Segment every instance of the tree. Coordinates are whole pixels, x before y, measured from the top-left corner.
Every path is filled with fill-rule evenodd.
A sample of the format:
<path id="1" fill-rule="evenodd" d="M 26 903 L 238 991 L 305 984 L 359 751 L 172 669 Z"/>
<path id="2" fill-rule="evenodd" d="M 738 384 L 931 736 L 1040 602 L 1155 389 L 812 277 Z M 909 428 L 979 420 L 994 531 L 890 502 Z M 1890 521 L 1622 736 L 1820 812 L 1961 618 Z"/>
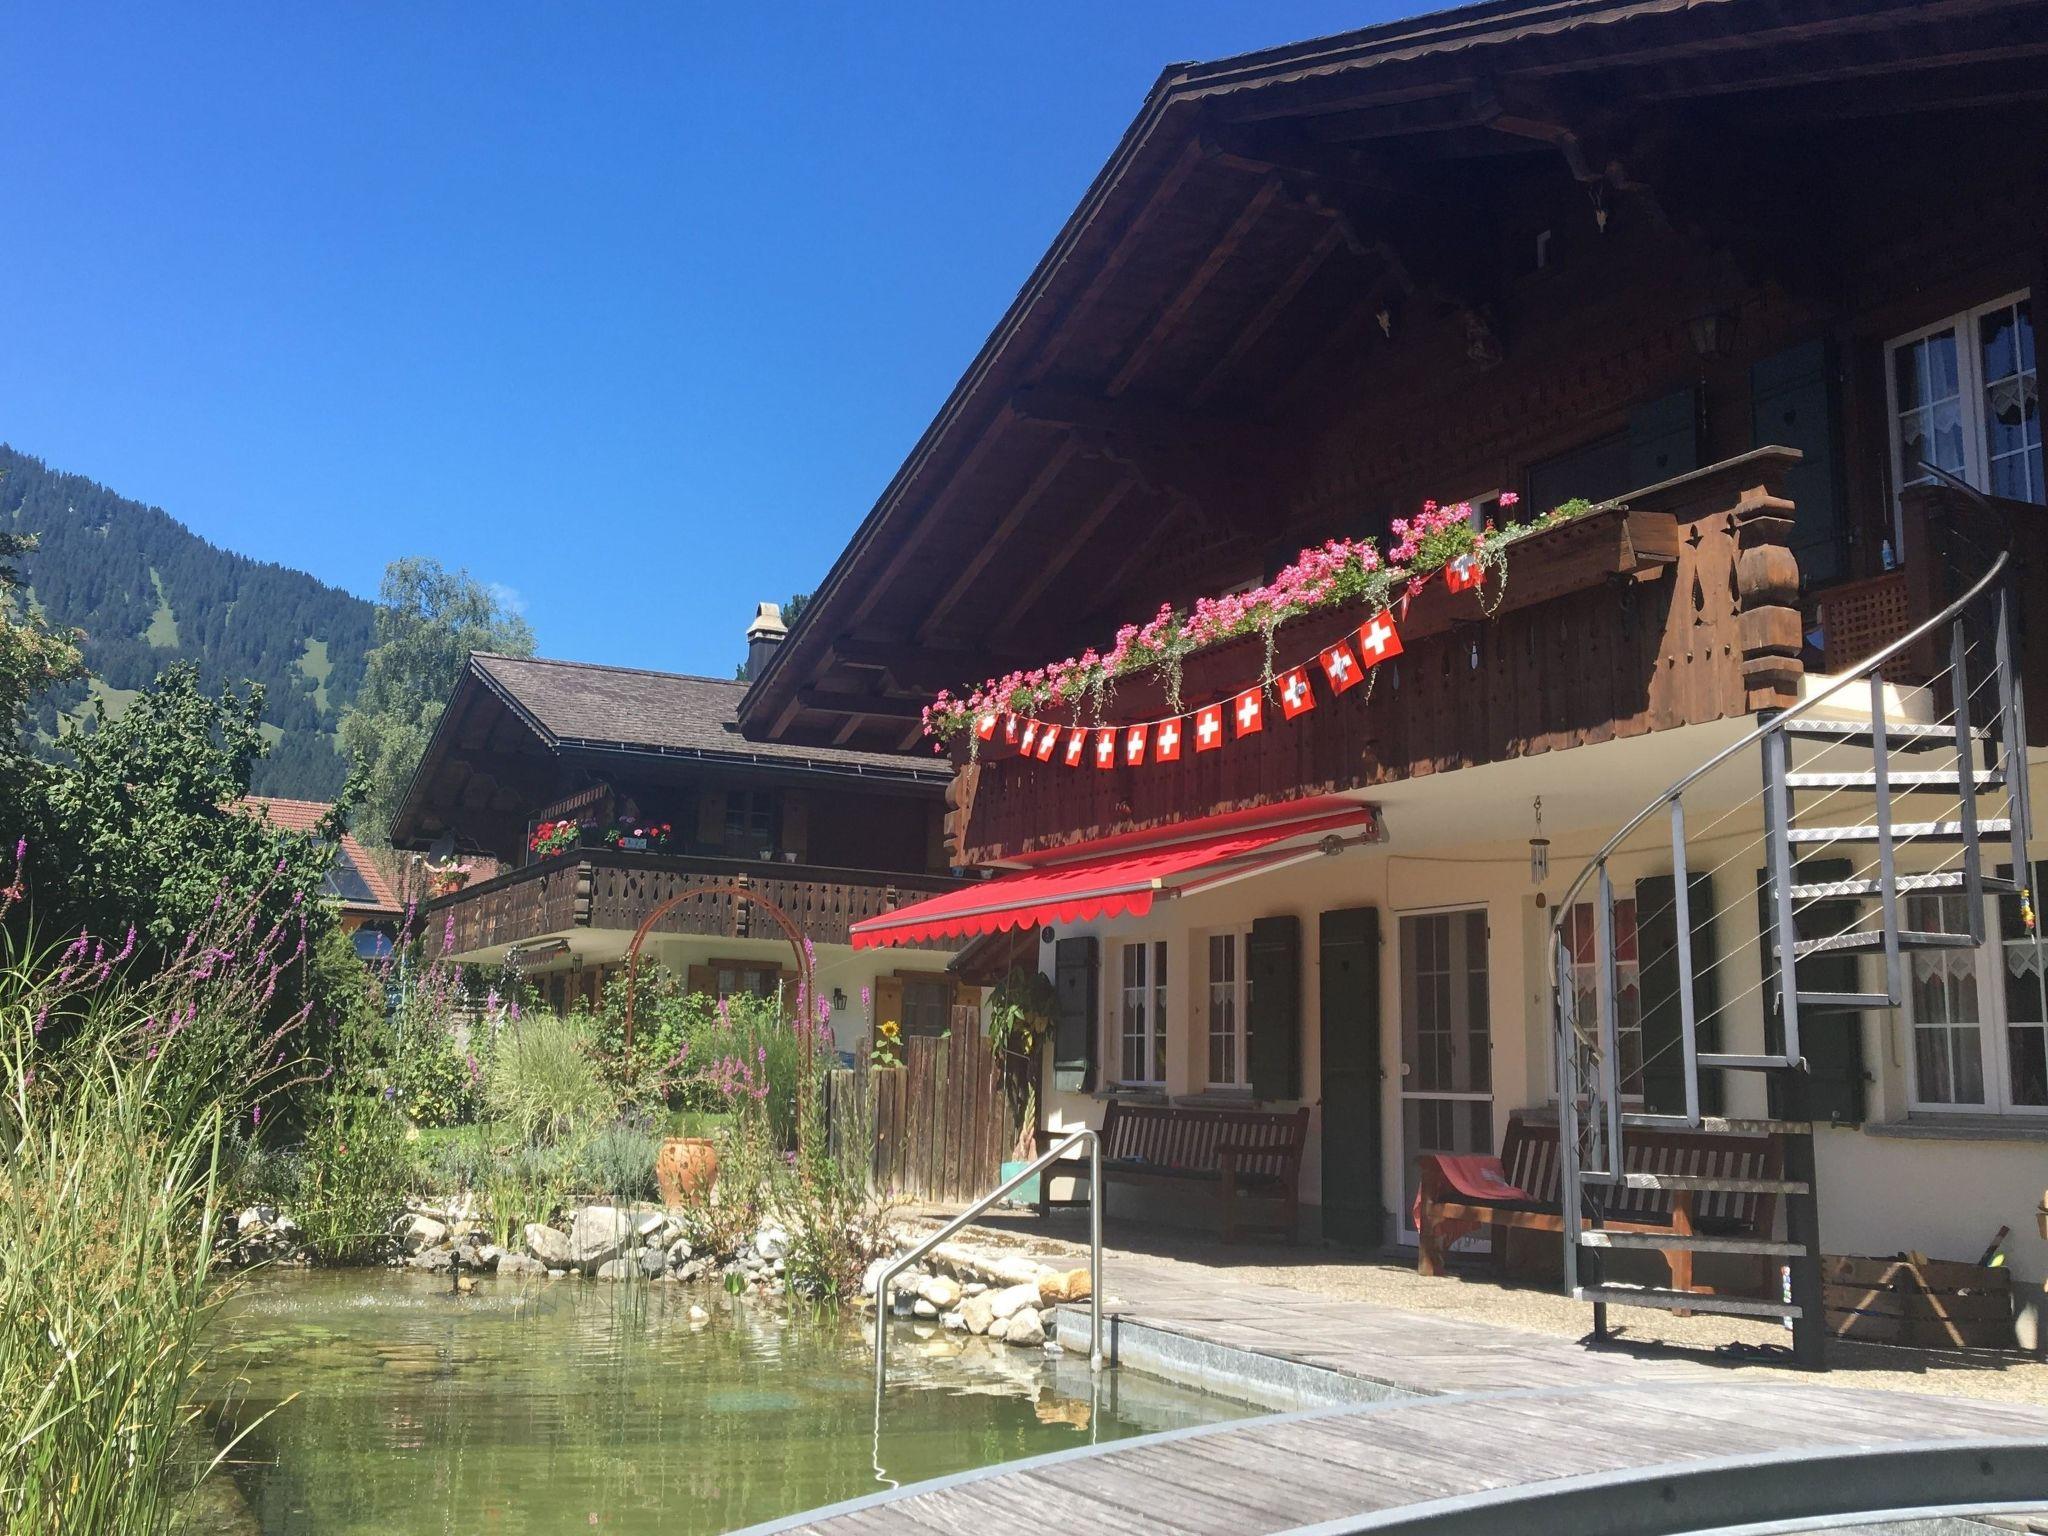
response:
<path id="1" fill-rule="evenodd" d="M 342 746 L 367 773 L 368 791 L 359 820 L 359 833 L 384 844 L 440 715 L 473 652 L 523 656 L 533 655 L 534 641 L 529 626 L 464 569 L 451 573 L 431 558 L 405 557 L 388 565 L 380 590 L 373 646 L 356 700 L 339 725 Z"/>
<path id="2" fill-rule="evenodd" d="M 84 676 L 77 635 L 51 629 L 16 596 L 22 590 L 20 572 L 14 561 L 36 548 L 35 536 L 0 530 L 0 806 L 22 804 L 37 766 L 29 752 L 25 733 L 29 710 L 38 697 L 54 685 Z"/>

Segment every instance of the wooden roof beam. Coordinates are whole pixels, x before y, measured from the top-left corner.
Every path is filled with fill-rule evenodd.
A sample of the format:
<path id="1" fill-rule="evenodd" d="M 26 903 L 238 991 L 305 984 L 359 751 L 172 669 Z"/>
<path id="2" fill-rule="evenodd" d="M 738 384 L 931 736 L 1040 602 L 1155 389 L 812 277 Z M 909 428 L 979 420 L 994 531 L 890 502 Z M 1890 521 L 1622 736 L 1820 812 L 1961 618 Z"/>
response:
<path id="1" fill-rule="evenodd" d="M 921 721 L 923 705 L 918 699 L 903 699 L 830 691 L 817 688 L 799 689 L 796 696 L 798 708 L 804 712 L 855 716 L 862 720 L 894 721 Z"/>
<path id="2" fill-rule="evenodd" d="M 1071 435 L 1054 449 L 1045 463 L 1022 492 L 1013 499 L 994 529 L 978 541 L 974 554 L 966 560 L 945 592 L 928 608 L 916 631 L 921 638 L 944 628 L 944 621 L 971 591 L 989 565 L 1002 554 L 1008 542 L 1079 453 L 1079 442 Z"/>
<path id="3" fill-rule="evenodd" d="M 1344 242 L 1344 229 L 1333 223 L 1300 258 L 1280 283 L 1270 290 L 1261 304 L 1240 329 L 1223 355 L 1213 362 L 1193 390 L 1191 400 L 1198 405 L 1205 403 L 1271 328 L 1333 252 Z"/>
<path id="4" fill-rule="evenodd" d="M 992 627 L 993 635 L 1009 637 L 1056 581 L 1060 580 L 1098 532 L 1137 487 L 1134 480 L 1124 477 L 1102 497 L 1077 527 L 1061 541 L 1055 557 L 1044 562 L 1021 589 Z M 997 665 L 990 670 L 1002 671 L 1008 668 Z"/>

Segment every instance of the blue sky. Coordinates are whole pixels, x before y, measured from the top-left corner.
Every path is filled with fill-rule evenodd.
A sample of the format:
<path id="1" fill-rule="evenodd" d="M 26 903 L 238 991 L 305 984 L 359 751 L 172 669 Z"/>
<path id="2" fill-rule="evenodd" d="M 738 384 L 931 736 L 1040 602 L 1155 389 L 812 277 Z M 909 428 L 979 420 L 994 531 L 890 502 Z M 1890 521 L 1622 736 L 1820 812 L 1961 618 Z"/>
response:
<path id="1" fill-rule="evenodd" d="M 104 5 L 54 2 L 10 5 L 0 31 L 7 71 L 0 145 L 1 441 L 165 508 L 214 542 L 371 594 L 389 557 L 426 553 L 516 592 L 548 655 L 728 674 L 754 601 L 813 586 L 941 402 L 1170 60 L 1209 58 L 1361 25 L 1416 6 L 1135 1 L 1130 3 L 746 5 Z"/>

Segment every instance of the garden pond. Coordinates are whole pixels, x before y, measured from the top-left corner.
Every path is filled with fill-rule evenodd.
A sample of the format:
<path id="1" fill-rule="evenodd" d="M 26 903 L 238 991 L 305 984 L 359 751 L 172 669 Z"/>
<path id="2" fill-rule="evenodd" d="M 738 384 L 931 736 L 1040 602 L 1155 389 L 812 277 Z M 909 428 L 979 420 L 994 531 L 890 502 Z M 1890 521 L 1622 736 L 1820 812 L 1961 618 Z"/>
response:
<path id="1" fill-rule="evenodd" d="M 1085 1360 L 968 1341 L 897 1320 L 876 1471 L 872 1360 L 854 1313 L 793 1313 L 694 1286 L 480 1280 L 472 1294 L 453 1295 L 446 1280 L 389 1271 L 312 1271 L 253 1276 L 230 1304 L 215 1335 L 215 1432 L 223 1444 L 246 1429 L 226 1464 L 244 1507 L 232 1523 L 245 1536 L 402 1536 L 430 1532 L 538 1533 L 588 1529 L 681 1536 L 722 1531 L 930 1477 L 1142 1433 L 1241 1417 L 1256 1411 L 1123 1370 L 1092 1377 Z"/>

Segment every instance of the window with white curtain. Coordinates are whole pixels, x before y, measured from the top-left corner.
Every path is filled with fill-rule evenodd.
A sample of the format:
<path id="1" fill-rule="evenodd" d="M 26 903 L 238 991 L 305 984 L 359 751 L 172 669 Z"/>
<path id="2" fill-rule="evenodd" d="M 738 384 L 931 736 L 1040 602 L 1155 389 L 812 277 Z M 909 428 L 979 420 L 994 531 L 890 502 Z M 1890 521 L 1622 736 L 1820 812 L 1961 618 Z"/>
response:
<path id="1" fill-rule="evenodd" d="M 1248 1083 L 1245 1059 L 1245 1025 L 1249 986 L 1245 975 L 1244 954 L 1247 931 L 1240 930 L 1211 934 L 1208 939 L 1207 1004 L 1208 1034 L 1208 1084 L 1213 1087 L 1242 1087 Z"/>
<path id="2" fill-rule="evenodd" d="M 2000 897 L 1992 934 L 1982 948 L 1918 950 L 1908 953 L 1907 1018 L 1911 1033 L 1910 1107 L 1916 1110 L 2048 1115 L 2048 1018 L 2044 1018 L 2037 945 L 2023 921 L 2019 897 Z M 1966 898 L 1959 892 L 1909 893 L 1905 925 L 1913 931 L 1968 932 Z M 2041 865 L 2034 866 L 2035 900 L 2039 901 Z"/>
<path id="3" fill-rule="evenodd" d="M 1157 940 L 1125 943 L 1120 948 L 1119 1018 L 1121 1047 L 1119 1081 L 1127 1085 L 1161 1085 L 1165 1078 L 1167 942 Z"/>
<path id="4" fill-rule="evenodd" d="M 1889 344 L 1887 377 L 1895 485 L 1901 490 L 1932 478 L 1921 465 L 1930 463 L 1993 495 L 2038 503 L 2046 499 L 2035 339 L 2029 296 L 2014 293 L 1896 339 Z"/>

